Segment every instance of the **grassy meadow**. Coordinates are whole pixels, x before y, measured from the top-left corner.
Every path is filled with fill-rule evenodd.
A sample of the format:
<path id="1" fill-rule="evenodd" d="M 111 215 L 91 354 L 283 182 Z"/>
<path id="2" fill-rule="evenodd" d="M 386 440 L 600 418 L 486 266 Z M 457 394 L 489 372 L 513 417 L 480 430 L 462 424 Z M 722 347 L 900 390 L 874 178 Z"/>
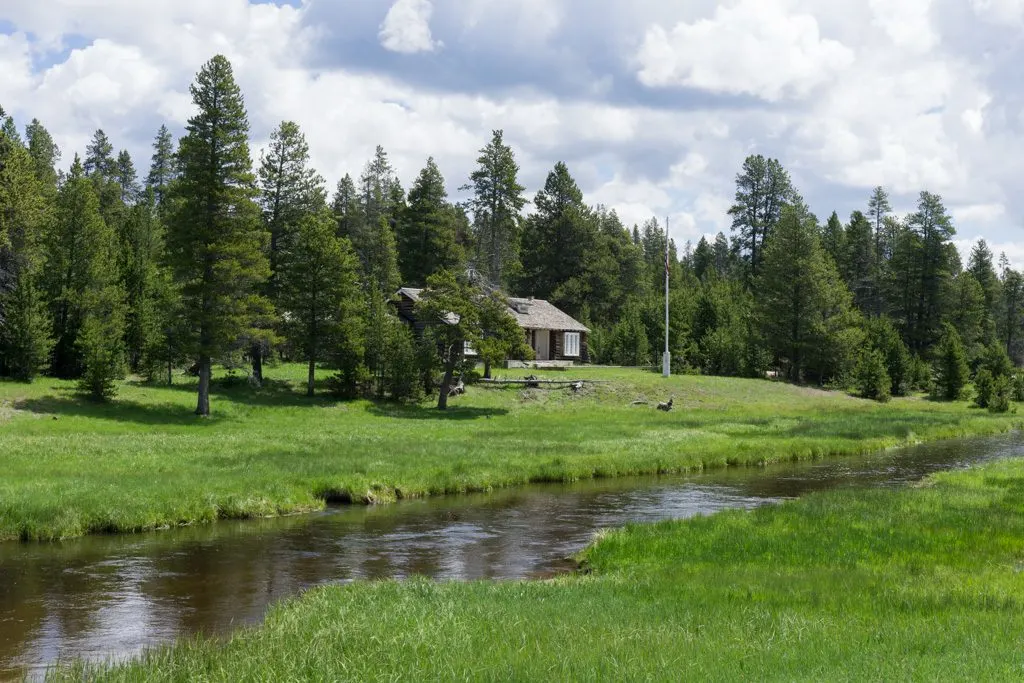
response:
<path id="1" fill-rule="evenodd" d="M 138 531 L 219 519 L 288 514 L 321 508 L 327 500 L 386 502 L 400 498 L 484 490 L 533 482 L 666 472 L 860 453 L 920 440 L 1004 431 L 1021 423 L 1015 415 L 993 415 L 961 403 L 947 405 L 910 397 L 882 405 L 848 396 L 764 381 L 698 377 L 664 377 L 638 370 L 584 369 L 539 374 L 563 379 L 569 376 L 605 380 L 575 395 L 567 388 L 537 390 L 473 386 L 443 414 L 433 409 L 432 399 L 412 406 L 336 401 L 326 394 L 310 400 L 303 395 L 304 366 L 286 365 L 267 369 L 268 382 L 259 390 L 221 376 L 213 386 L 213 418 L 195 418 L 195 380 L 177 376 L 173 387 L 124 382 L 114 403 L 99 406 L 77 396 L 73 383 L 44 379 L 32 385 L 0 383 L 0 540 L 51 540 L 93 533 Z M 655 411 L 653 403 L 675 397 L 674 412 Z"/>
<path id="2" fill-rule="evenodd" d="M 1024 670 L 1024 462 L 1006 461 L 971 470 L 934 476 L 921 486 L 897 490 L 839 490 L 753 511 L 728 511 L 704 518 L 631 527 L 607 533 L 581 555 L 582 572 L 537 582 L 473 582 L 387 581 L 318 588 L 272 609 L 263 626 L 241 630 L 225 642 L 199 639 L 151 652 L 139 660 L 110 668 L 79 664 L 51 672 L 52 680 L 173 681 L 202 680 L 826 680 L 1021 680 Z"/>

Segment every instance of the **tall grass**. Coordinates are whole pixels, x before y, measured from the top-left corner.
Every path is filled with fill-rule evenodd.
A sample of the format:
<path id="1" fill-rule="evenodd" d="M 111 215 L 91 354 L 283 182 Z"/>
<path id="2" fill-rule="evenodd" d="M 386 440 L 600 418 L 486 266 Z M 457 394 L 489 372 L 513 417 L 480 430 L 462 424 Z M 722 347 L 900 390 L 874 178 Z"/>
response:
<path id="1" fill-rule="evenodd" d="M 569 389 L 533 390 L 474 387 L 446 413 L 437 413 L 429 402 L 408 406 L 337 402 L 328 396 L 308 399 L 302 394 L 303 367 L 283 366 L 266 371 L 270 381 L 260 390 L 220 378 L 214 388 L 214 418 L 201 421 L 192 415 L 195 385 L 187 380 L 171 388 L 124 383 L 114 404 L 98 405 L 78 399 L 71 384 L 48 379 L 33 385 L 0 384 L 0 539 L 49 540 L 102 532 L 128 532 L 231 518 L 277 515 L 318 509 L 328 500 L 384 502 L 402 498 L 482 490 L 537 482 L 679 471 L 860 453 L 919 440 L 1004 431 L 1020 424 L 1016 416 L 994 415 L 967 406 L 902 398 L 884 406 L 843 395 L 760 381 L 696 377 L 662 377 L 637 370 L 573 370 L 572 374 L 605 381 L 574 395 Z M 657 412 L 652 403 L 675 395 L 675 411 Z"/>
<path id="2" fill-rule="evenodd" d="M 1024 532 L 1024 462 L 990 464 L 977 470 L 934 476 L 924 486 L 899 490 L 839 490 L 749 512 L 728 511 L 705 518 L 630 527 L 605 534 L 581 556 L 581 573 L 540 582 L 435 583 L 423 580 L 376 582 L 319 588 L 273 609 L 263 626 L 241 631 L 225 642 L 198 639 L 153 652 L 129 664 L 107 668 L 79 664 L 52 672 L 53 680 L 170 681 L 203 680 L 841 680 L 1019 680 L 1024 674 L 1024 566 L 1020 548 Z"/>

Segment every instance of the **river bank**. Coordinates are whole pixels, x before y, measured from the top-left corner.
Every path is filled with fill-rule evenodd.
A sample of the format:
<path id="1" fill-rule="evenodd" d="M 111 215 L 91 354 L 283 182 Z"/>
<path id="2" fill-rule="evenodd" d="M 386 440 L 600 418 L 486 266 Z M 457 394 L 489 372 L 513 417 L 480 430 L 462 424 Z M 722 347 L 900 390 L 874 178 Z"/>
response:
<path id="1" fill-rule="evenodd" d="M 1019 678 L 1024 664 L 1020 654 L 1024 630 L 1024 579 L 1019 548 L 1024 534 L 1024 461 L 1010 460 L 932 476 L 919 486 L 883 490 L 848 489 L 810 494 L 796 501 L 744 511 L 732 510 L 686 520 L 631 526 L 603 534 L 579 556 L 580 572 L 542 581 L 484 582 L 385 581 L 318 588 L 272 609 L 261 627 L 241 630 L 226 641 L 196 639 L 153 652 L 129 664 L 111 668 L 77 665 L 51 673 L 53 680 L 80 680 L 84 673 L 102 680 L 458 679 L 659 680 L 675 679 L 996 680 Z"/>
<path id="2" fill-rule="evenodd" d="M 699 377 L 662 377 L 641 371 L 580 369 L 573 374 L 610 383 L 587 386 L 582 392 L 473 387 L 445 414 L 423 405 L 399 406 L 303 397 L 299 365 L 268 369 L 269 380 L 261 390 L 222 380 L 215 386 L 213 419 L 197 420 L 191 413 L 194 387 L 187 381 L 168 388 L 125 383 L 113 405 L 95 405 L 77 397 L 71 384 L 47 379 L 31 386 L 0 383 L 0 539 L 52 540 L 94 533 L 133 532 L 226 519 L 270 516 L 322 509 L 327 500 L 371 502 L 495 489 L 535 482 L 664 473 L 856 454 L 931 439 L 999 433 L 1022 425 L 1016 415 L 991 415 L 962 403 L 941 404 L 910 397 L 882 405 L 840 394 L 763 381 Z M 634 402 L 663 400 L 675 396 L 675 410 L 667 414 Z"/>

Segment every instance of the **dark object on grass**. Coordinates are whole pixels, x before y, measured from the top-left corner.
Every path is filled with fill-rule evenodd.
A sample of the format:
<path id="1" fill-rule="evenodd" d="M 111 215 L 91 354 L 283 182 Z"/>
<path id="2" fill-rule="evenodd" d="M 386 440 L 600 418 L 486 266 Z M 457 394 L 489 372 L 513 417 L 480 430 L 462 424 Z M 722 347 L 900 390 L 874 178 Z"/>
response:
<path id="1" fill-rule="evenodd" d="M 660 411 L 668 412 L 672 410 L 674 402 L 674 397 L 671 397 L 669 401 L 660 403 L 657 405 L 657 409 Z"/>
<path id="2" fill-rule="evenodd" d="M 577 393 L 583 389 L 584 383 L 581 381 L 577 381 L 570 385 L 573 393 Z"/>
<path id="3" fill-rule="evenodd" d="M 527 388 L 539 388 L 540 385 L 538 381 L 539 378 L 535 375 L 530 375 L 525 378 L 527 381 Z"/>
<path id="4" fill-rule="evenodd" d="M 455 385 L 451 387 L 448 393 L 449 396 L 454 396 L 461 395 L 465 394 L 465 386 L 464 381 L 460 379 Z"/>

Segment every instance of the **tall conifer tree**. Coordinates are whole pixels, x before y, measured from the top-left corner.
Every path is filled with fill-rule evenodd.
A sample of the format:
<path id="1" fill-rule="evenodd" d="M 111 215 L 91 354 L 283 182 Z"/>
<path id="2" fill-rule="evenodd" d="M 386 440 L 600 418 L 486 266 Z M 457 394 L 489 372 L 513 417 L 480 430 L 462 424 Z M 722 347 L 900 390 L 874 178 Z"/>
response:
<path id="1" fill-rule="evenodd" d="M 213 361 L 248 330 L 256 316 L 267 309 L 267 301 L 256 293 L 271 272 L 265 251 L 270 238 L 260 217 L 248 139 L 249 125 L 242 94 L 235 81 L 230 62 L 219 54 L 204 65 L 190 89 L 197 112 L 188 122 L 186 135 L 181 139 L 178 154 L 181 177 L 174 186 L 177 203 L 168 229 L 168 253 L 182 295 L 183 311 L 199 371 L 197 414 L 206 417 L 210 412 L 209 392 Z"/>

